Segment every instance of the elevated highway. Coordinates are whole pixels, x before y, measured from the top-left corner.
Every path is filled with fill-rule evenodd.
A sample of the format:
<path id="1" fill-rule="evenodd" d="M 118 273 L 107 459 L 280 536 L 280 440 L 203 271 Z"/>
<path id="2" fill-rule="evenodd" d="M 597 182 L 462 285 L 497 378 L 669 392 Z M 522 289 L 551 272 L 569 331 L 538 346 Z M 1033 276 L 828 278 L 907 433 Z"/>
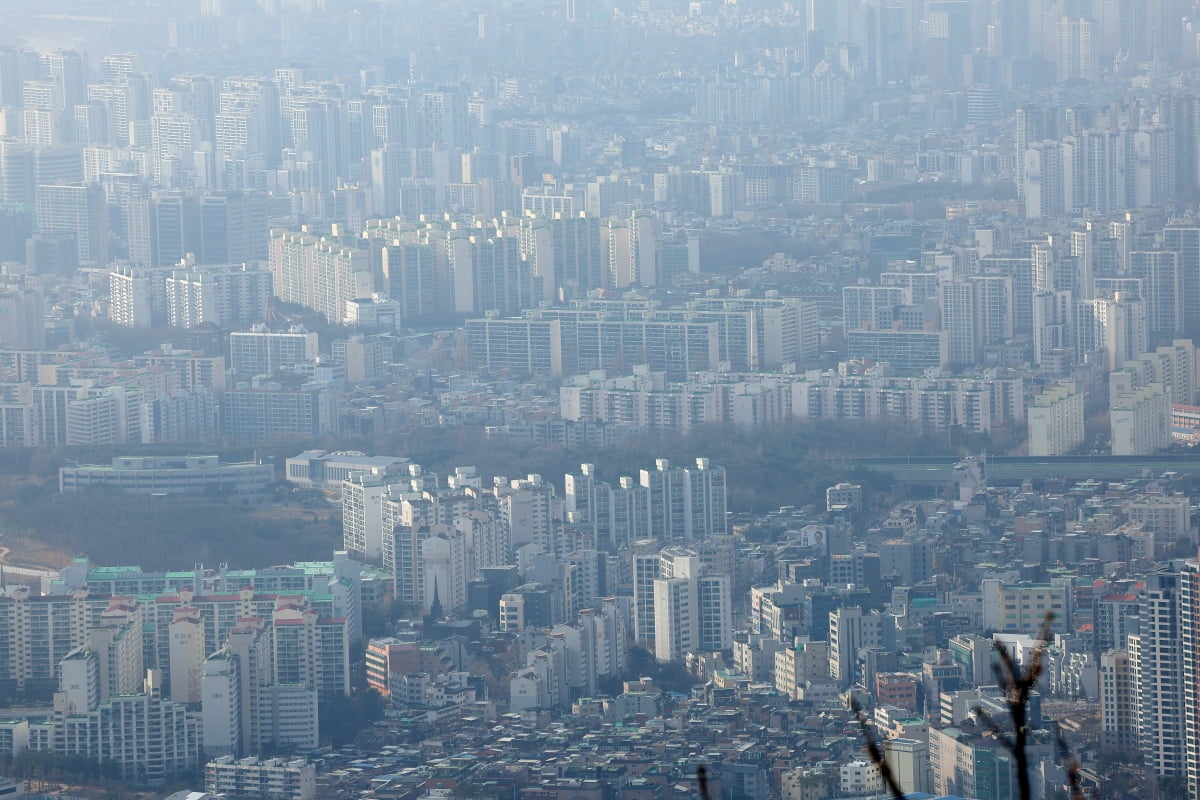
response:
<path id="1" fill-rule="evenodd" d="M 986 478 L 989 484 L 1018 484 L 1024 481 L 1040 481 L 1048 479 L 1085 480 L 1123 480 L 1141 477 L 1156 477 L 1168 472 L 1200 474 L 1200 452 L 1194 453 L 1170 453 L 1145 456 L 1078 455 L 1046 457 L 1016 456 L 983 456 Z M 920 484 L 942 484 L 951 481 L 954 465 L 963 459 L 953 457 L 886 456 L 850 459 L 850 467 L 887 473 L 898 482 Z"/>

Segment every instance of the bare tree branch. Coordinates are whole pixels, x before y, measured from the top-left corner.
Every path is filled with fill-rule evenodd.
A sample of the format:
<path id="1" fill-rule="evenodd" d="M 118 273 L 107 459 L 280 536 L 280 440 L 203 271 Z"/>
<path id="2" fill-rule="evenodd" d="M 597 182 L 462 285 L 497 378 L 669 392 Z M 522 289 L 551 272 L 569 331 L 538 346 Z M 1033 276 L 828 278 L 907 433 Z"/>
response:
<path id="1" fill-rule="evenodd" d="M 976 706 L 971 710 L 976 720 L 984 725 L 995 737 L 999 741 L 1010 751 L 1015 747 L 1015 743 L 1012 738 L 1005 732 L 999 726 L 992 718 L 989 712 L 981 706 Z"/>
<path id="2" fill-rule="evenodd" d="M 1047 612 L 1038 635 L 1038 643 L 1034 648 L 1027 668 L 1022 670 L 1001 642 L 994 642 L 994 648 L 998 657 L 997 675 L 1002 679 L 1002 686 L 1005 691 L 1005 703 L 1009 712 L 1013 728 L 1011 744 L 1006 743 L 1012 754 L 1017 775 L 1018 795 L 1021 800 L 1030 800 L 1032 793 L 1028 769 L 1028 740 L 1032 729 L 1029 723 L 1029 700 L 1043 672 L 1045 656 L 1052 631 L 1054 612 Z"/>
<path id="3" fill-rule="evenodd" d="M 878 742 L 869 727 L 866 716 L 856 700 L 852 698 L 850 703 L 851 709 L 857 720 L 864 742 L 865 748 L 871 761 L 879 770 L 882 778 L 890 794 L 894 800 L 905 800 L 905 793 L 893 773 Z"/>
<path id="4" fill-rule="evenodd" d="M 1059 723 L 1055 721 L 1053 728 L 1058 756 L 1065 772 L 1067 777 L 1069 791 L 1071 800 L 1083 800 L 1083 794 L 1080 775 L 1080 766 L 1078 761 L 1071 752 Z"/>

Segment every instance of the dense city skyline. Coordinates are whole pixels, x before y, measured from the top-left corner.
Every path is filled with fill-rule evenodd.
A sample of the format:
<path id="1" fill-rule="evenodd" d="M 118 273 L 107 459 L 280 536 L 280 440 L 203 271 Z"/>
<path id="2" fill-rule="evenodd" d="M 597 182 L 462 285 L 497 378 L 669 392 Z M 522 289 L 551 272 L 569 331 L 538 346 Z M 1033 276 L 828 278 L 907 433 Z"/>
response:
<path id="1" fill-rule="evenodd" d="M 23 5 L 0 0 L 0 794 L 195 800 L 862 800 L 905 794 L 911 800 L 1200 799 L 1200 518 L 1195 514 L 1200 430 L 1200 3 L 1174 0 L 200 0 Z"/>

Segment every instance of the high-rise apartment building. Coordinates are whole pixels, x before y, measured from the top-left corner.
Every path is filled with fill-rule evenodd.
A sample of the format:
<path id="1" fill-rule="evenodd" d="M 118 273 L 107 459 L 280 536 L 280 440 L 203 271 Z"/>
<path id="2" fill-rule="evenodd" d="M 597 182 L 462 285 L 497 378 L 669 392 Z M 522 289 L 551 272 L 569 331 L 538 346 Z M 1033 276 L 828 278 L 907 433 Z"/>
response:
<path id="1" fill-rule="evenodd" d="M 661 551 L 660 576 L 653 581 L 653 593 L 655 628 L 655 657 L 661 661 L 680 661 L 688 652 L 714 652 L 732 648 L 732 605 L 730 576 L 706 569 L 700 556 L 695 551 L 669 546 Z"/>
<path id="2" fill-rule="evenodd" d="M 1061 383 L 1030 399 L 1026 409 L 1029 424 L 1028 433 L 1028 453 L 1032 456 L 1061 455 L 1069 452 L 1084 442 L 1084 395 L 1074 384 Z"/>
<path id="3" fill-rule="evenodd" d="M 655 641 L 655 606 L 654 583 L 661 575 L 661 547 L 655 539 L 644 539 L 631 543 L 630 550 L 632 583 L 634 600 L 633 615 L 633 635 L 636 641 L 649 645 Z"/>
<path id="4" fill-rule="evenodd" d="M 1189 747 L 1196 747 L 1196 729 L 1187 722 L 1196 718 L 1196 705 L 1188 706 L 1186 701 L 1195 697 L 1195 640 L 1196 574 L 1191 562 L 1181 572 L 1158 571 L 1148 576 L 1142 596 L 1139 633 L 1128 637 L 1129 662 L 1134 675 L 1134 694 L 1141 751 L 1146 768 L 1158 776 L 1186 775 L 1189 764 L 1196 765 L 1188 757 Z M 1192 678 L 1189 686 L 1187 676 Z"/>
<path id="5" fill-rule="evenodd" d="M 1171 403 L 1163 385 L 1155 382 L 1141 387 L 1117 399 L 1110 408 L 1111 446 L 1113 455 L 1150 455 L 1166 447 L 1171 442 Z"/>
<path id="6" fill-rule="evenodd" d="M 640 485 L 648 490 L 649 523 L 650 536 L 663 541 L 691 541 L 702 540 L 713 534 L 727 532 L 726 509 L 726 484 L 724 467 L 712 465 L 707 458 L 698 458 L 694 467 L 672 467 L 667 459 L 657 459 L 653 469 L 641 470 L 639 479 Z"/>
<path id="7" fill-rule="evenodd" d="M 368 251 L 358 248 L 357 243 L 343 243 L 339 237 L 319 238 L 313 234 L 275 229 L 270 234 L 270 267 L 274 277 L 274 291 L 279 298 L 324 313 L 331 323 L 341 323 L 347 315 L 347 301 L 372 297 L 373 279 Z"/>
<path id="8" fill-rule="evenodd" d="M 1137 746 L 1138 732 L 1135 727 L 1138 714 L 1134 701 L 1135 691 L 1135 677 L 1131 668 L 1130 657 L 1124 648 L 1126 643 L 1122 640 L 1120 648 L 1107 650 L 1100 655 L 1099 667 L 1100 709 L 1103 747 L 1132 752 Z"/>
<path id="9" fill-rule="evenodd" d="M 169 273 L 165 280 L 167 323 L 170 327 L 191 328 L 208 322 L 222 329 L 261 322 L 266 318 L 268 305 L 273 294 L 273 278 L 271 272 L 257 261 L 239 264 L 199 266 L 185 262 Z"/>

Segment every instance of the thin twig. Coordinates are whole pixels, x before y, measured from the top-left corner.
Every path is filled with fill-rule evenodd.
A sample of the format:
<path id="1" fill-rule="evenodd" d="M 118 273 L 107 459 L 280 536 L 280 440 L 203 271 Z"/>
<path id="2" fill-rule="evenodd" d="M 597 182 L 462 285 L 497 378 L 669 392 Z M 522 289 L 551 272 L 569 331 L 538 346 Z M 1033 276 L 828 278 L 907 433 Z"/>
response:
<path id="1" fill-rule="evenodd" d="M 710 791 L 709 787 L 707 769 L 704 764 L 699 764 L 696 771 L 698 787 L 701 800 L 710 800 Z"/>
<path id="2" fill-rule="evenodd" d="M 852 698 L 850 702 L 851 711 L 855 715 L 864 740 L 865 748 L 872 763 L 876 765 L 889 792 L 894 800 L 905 800 L 905 793 L 899 783 L 886 760 L 883 750 L 869 728 L 866 717 L 857 701 Z"/>
<path id="3" fill-rule="evenodd" d="M 1038 644 L 1034 648 L 1027 668 L 1022 670 L 1001 642 L 995 641 L 994 648 L 998 657 L 996 671 L 1005 691 L 1005 702 L 1012 720 L 1013 732 L 1011 742 L 1000 739 L 1008 748 L 1012 754 L 1017 775 L 1018 793 L 1019 800 L 1030 800 L 1032 793 L 1028 769 L 1028 756 L 1027 747 L 1031 728 L 1029 724 L 1029 700 L 1043 671 L 1045 655 L 1052 632 L 1054 612 L 1047 612 L 1040 631 Z"/>
<path id="4" fill-rule="evenodd" d="M 989 712 L 981 706 L 976 706 L 971 710 L 977 721 L 981 722 L 994 736 L 1002 744 L 1011 751 L 1015 746 L 1014 739 L 1001 729 L 1001 728 L 992 718 Z"/>
<path id="5" fill-rule="evenodd" d="M 1069 792 L 1071 800 L 1083 800 L 1083 793 L 1081 785 L 1080 766 L 1078 761 L 1071 752 L 1059 723 L 1055 721 L 1053 727 L 1057 752 L 1067 777 Z"/>

